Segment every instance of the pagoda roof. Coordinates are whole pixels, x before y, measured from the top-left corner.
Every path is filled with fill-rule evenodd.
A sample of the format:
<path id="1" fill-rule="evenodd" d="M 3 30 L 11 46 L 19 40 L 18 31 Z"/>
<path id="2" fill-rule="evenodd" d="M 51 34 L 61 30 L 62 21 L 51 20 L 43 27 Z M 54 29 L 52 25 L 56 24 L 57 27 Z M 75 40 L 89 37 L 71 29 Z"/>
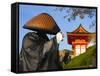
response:
<path id="1" fill-rule="evenodd" d="M 82 25 L 81 23 L 78 28 L 71 32 L 66 32 L 70 34 L 70 33 L 75 34 L 89 34 L 89 33 Z"/>
<path id="2" fill-rule="evenodd" d="M 76 40 L 74 39 L 83 39 L 87 41 L 89 41 L 89 38 L 95 37 L 96 35 L 96 33 L 91 33 L 84 29 L 82 25 L 80 23 L 80 26 L 78 28 L 71 32 L 67 32 L 68 39 L 68 43 L 71 44 L 73 43 L 71 42 Z"/>

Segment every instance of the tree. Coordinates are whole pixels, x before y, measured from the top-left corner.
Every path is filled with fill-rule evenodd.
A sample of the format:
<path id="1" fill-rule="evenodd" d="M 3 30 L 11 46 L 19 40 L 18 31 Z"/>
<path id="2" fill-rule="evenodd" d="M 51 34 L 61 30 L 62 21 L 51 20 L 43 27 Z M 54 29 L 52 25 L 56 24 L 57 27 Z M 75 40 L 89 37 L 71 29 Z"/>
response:
<path id="1" fill-rule="evenodd" d="M 67 7 L 59 7 L 55 9 L 55 11 L 59 11 L 63 13 L 64 11 L 65 15 L 64 13 L 63 18 L 68 20 L 69 22 L 76 19 L 77 15 L 80 19 L 84 19 L 85 16 L 89 16 L 87 17 L 91 19 L 94 17 L 96 17 L 96 9 L 90 8 L 81 8 Z M 91 23 L 91 25 L 89 27 L 90 29 L 94 26 L 96 25 L 96 21 L 94 19 Z"/>

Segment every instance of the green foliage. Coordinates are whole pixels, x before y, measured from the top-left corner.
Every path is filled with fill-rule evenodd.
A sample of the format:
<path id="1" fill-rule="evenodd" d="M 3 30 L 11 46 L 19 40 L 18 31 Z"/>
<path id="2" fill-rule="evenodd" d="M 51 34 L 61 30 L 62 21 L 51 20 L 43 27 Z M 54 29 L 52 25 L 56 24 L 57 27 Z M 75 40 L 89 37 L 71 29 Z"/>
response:
<path id="1" fill-rule="evenodd" d="M 63 64 L 63 69 L 67 69 L 78 68 L 83 68 L 94 67 L 96 66 L 92 63 L 94 62 L 95 64 L 94 59 L 96 59 L 96 46 L 92 46 L 88 48 L 86 52 L 74 58 L 69 62 L 67 64 Z"/>

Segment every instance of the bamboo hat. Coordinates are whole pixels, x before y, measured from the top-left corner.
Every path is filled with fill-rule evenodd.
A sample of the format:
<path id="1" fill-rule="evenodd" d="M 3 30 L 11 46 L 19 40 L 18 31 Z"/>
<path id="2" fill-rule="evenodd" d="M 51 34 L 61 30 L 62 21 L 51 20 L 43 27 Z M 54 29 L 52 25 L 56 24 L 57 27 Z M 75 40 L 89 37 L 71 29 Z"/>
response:
<path id="1" fill-rule="evenodd" d="M 25 29 L 28 29 L 37 31 L 48 34 L 54 34 L 52 35 L 58 34 L 56 33 L 60 31 L 60 29 L 53 18 L 53 17 L 46 13 L 42 13 L 38 15 L 29 20 L 24 26 Z"/>

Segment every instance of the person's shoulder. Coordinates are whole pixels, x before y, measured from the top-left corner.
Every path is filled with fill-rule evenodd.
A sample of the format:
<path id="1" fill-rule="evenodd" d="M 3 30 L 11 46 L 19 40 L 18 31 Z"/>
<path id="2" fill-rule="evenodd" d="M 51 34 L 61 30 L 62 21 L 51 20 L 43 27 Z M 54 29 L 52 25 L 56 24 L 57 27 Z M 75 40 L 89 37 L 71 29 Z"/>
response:
<path id="1" fill-rule="evenodd" d="M 33 38 L 37 39 L 38 38 L 38 34 L 35 32 L 28 32 L 27 34 L 26 32 L 25 38 L 28 37 L 29 38 Z"/>
<path id="2" fill-rule="evenodd" d="M 26 36 L 33 36 L 38 35 L 34 32 L 29 32 L 24 35 Z"/>

